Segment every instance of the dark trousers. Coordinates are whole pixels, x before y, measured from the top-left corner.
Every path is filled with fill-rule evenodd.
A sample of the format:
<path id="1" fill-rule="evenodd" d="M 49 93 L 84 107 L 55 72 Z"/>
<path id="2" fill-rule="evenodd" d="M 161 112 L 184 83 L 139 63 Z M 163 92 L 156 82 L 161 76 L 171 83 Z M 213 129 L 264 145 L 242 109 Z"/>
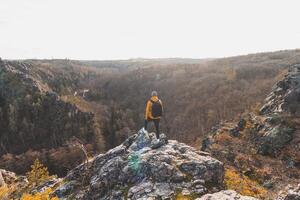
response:
<path id="1" fill-rule="evenodd" d="M 156 129 L 156 136 L 158 140 L 159 138 L 159 133 L 160 135 L 159 127 L 160 119 L 153 119 L 147 120 L 146 118 L 145 123 L 144 127 L 146 131 L 147 129 L 148 122 L 153 121 Z"/>

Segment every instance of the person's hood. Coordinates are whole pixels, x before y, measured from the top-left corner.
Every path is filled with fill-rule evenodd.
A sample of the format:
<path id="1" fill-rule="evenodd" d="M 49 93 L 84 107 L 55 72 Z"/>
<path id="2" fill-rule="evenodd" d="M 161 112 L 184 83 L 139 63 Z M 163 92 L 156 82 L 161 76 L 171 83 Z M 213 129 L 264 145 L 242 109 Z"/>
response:
<path id="1" fill-rule="evenodd" d="M 157 96 L 153 96 L 152 95 L 151 100 L 155 102 L 159 100 Z"/>

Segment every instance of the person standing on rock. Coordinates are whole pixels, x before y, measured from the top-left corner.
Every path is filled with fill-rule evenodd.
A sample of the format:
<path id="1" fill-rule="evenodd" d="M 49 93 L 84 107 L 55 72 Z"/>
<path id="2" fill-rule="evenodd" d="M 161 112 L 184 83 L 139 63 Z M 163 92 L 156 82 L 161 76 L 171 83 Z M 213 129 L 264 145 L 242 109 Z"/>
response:
<path id="1" fill-rule="evenodd" d="M 145 115 L 145 120 L 144 129 L 147 130 L 147 128 L 148 122 L 153 121 L 156 129 L 156 135 L 157 139 L 159 139 L 160 131 L 159 132 L 160 119 L 163 113 L 163 108 L 162 101 L 158 98 L 158 94 L 156 91 L 152 91 L 151 96 L 151 98 L 147 101 Z"/>

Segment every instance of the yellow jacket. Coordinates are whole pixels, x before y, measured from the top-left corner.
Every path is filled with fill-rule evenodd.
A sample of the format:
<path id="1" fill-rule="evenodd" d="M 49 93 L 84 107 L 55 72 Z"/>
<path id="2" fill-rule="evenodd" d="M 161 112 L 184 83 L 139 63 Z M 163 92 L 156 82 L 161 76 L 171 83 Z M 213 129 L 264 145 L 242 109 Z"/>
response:
<path id="1" fill-rule="evenodd" d="M 157 96 L 152 96 L 150 100 L 147 101 L 145 115 L 145 119 L 148 120 L 154 119 L 158 119 L 162 118 L 160 116 L 158 117 L 153 117 L 152 114 L 152 104 L 151 100 L 155 102 L 160 101 L 161 104 L 162 106 L 162 104 L 161 100 L 159 100 Z M 163 110 L 163 105 L 162 108 Z"/>

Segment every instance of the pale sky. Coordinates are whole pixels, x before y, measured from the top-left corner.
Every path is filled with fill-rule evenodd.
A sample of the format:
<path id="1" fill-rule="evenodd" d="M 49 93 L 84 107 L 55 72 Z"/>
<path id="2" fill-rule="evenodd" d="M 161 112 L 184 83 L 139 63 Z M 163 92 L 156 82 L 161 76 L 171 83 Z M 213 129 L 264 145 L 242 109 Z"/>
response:
<path id="1" fill-rule="evenodd" d="M 295 0 L 0 0 L 0 57 L 7 59 L 45 58 L 96 59 L 124 59 L 141 57 L 146 58 L 171 57 L 205 58 L 231 56 L 258 52 L 300 48 L 300 0 Z"/>

